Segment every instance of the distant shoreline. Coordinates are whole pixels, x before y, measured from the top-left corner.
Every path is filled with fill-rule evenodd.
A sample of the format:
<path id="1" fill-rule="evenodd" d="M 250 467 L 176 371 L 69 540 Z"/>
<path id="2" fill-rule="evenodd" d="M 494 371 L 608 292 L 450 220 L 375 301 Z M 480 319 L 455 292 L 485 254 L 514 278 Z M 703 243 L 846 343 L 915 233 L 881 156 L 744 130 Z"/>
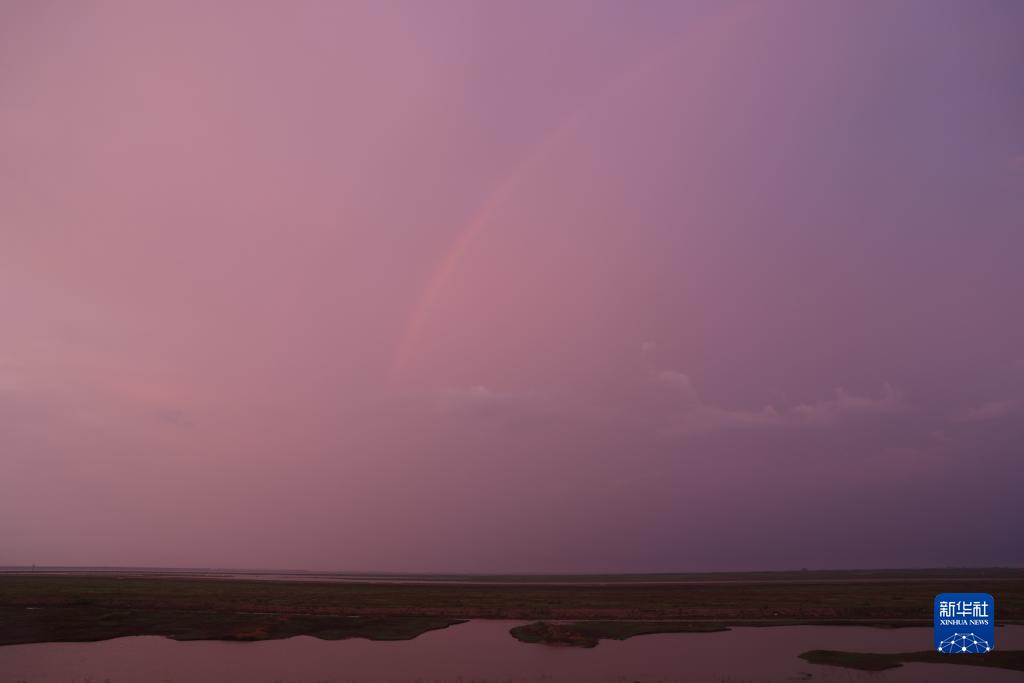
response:
<path id="1" fill-rule="evenodd" d="M 0 566 L 0 576 L 64 576 L 75 577 L 104 576 L 181 579 L 186 578 L 252 581 L 415 585 L 575 585 L 579 586 L 638 585 L 706 585 L 748 583 L 839 584 L 853 582 L 927 582 L 942 578 L 970 582 L 984 582 L 992 579 L 1024 581 L 1024 568 L 995 567 L 987 568 L 868 569 L 848 570 L 784 570 L 737 572 L 554 574 L 452 574 L 361 572 L 339 572 L 300 570 L 257 570 L 235 569 L 125 567 L 78 567 L 50 566 L 42 567 Z"/>

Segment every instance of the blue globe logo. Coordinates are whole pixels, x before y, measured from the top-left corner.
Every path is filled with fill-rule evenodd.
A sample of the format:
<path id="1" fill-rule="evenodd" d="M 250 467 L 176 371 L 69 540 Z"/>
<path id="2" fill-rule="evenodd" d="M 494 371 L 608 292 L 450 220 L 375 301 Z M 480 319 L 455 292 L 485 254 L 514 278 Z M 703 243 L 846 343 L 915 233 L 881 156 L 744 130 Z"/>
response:
<path id="1" fill-rule="evenodd" d="M 936 596 L 934 602 L 934 628 L 932 644 L 933 651 L 948 654 L 984 654 L 994 650 L 995 642 L 994 616 L 995 610 L 995 601 L 992 595 L 987 593 L 943 593 Z"/>
<path id="2" fill-rule="evenodd" d="M 938 647 L 938 651 L 944 653 L 983 653 L 988 652 L 992 649 L 988 641 L 972 633 L 960 634 L 962 633 L 956 633 L 941 641 Z"/>

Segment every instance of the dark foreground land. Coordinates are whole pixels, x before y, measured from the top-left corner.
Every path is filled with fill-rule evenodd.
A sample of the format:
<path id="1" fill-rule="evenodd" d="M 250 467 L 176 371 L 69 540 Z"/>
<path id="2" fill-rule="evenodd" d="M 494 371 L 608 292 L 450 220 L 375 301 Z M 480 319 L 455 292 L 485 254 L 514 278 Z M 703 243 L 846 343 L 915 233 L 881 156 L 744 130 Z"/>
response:
<path id="1" fill-rule="evenodd" d="M 879 671 L 899 667 L 906 663 L 942 663 L 1005 669 L 1024 671 L 1024 651 L 1001 651 L 997 650 L 976 656 L 949 655 L 933 651 L 927 651 L 903 653 L 868 653 L 820 650 L 815 650 L 800 654 L 801 658 L 811 663 L 829 665 L 868 671 Z"/>
<path id="2" fill-rule="evenodd" d="M 997 624 L 1024 623 L 1024 569 L 947 570 L 828 572 L 806 571 L 750 574 L 571 577 L 489 577 L 461 582 L 389 577 L 384 580 L 261 580 L 173 574 L 117 573 L 0 573 L 0 644 L 58 641 L 90 641 L 129 635 L 164 635 L 178 639 L 264 640 L 303 634 L 326 638 L 406 639 L 471 618 L 536 620 L 533 624 L 514 629 L 513 635 L 523 641 L 591 647 L 604 638 L 622 639 L 647 633 L 720 630 L 739 625 L 845 624 L 890 627 L 931 625 L 933 596 L 943 592 L 987 592 L 995 595 Z M 865 660 L 871 666 L 919 660 L 929 653 L 912 653 Z M 807 653 L 822 663 L 849 665 L 848 653 Z"/>

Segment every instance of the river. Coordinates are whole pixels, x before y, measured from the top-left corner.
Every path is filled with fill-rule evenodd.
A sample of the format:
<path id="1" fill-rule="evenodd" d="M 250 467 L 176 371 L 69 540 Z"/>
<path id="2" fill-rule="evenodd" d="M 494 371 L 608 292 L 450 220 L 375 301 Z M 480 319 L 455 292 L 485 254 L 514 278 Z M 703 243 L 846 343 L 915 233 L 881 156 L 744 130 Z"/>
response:
<path id="1" fill-rule="evenodd" d="M 921 651 L 931 648 L 931 628 L 884 629 L 847 626 L 794 626 L 732 629 L 728 632 L 644 635 L 624 641 L 603 641 L 593 650 L 521 643 L 508 634 L 510 627 L 526 622 L 476 620 L 446 629 L 429 632 L 411 641 L 387 642 L 362 640 L 324 641 L 310 637 L 248 643 L 213 641 L 179 642 L 156 636 L 129 637 L 90 643 L 46 643 L 0 647 L 0 683 L 340 683 L 352 681 L 453 681 L 465 683 L 491 681 L 699 682 L 788 681 L 886 682 L 923 681 L 1022 681 L 1021 672 L 939 664 L 912 664 L 877 674 L 809 664 L 796 657 L 802 651 L 817 649 L 887 652 Z M 997 628 L 996 642 L 998 649 L 1024 649 L 1024 625 Z"/>

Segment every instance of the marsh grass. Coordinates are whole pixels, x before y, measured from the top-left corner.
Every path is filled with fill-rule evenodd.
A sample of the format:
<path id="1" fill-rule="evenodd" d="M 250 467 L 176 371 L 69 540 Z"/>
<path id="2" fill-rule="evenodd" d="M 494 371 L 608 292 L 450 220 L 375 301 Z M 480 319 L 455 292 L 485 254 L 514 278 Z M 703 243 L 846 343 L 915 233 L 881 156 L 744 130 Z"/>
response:
<path id="1" fill-rule="evenodd" d="M 561 621 L 577 624 L 568 636 L 557 629 L 537 641 L 564 638 L 579 644 L 598 639 L 631 637 L 642 633 L 715 630 L 729 626 L 820 625 L 931 626 L 933 597 L 941 592 L 984 590 L 996 595 L 999 624 L 1024 623 L 1024 569 L 954 570 L 885 572 L 797 572 L 723 576 L 721 580 L 615 581 L 582 584 L 525 582 L 444 584 L 290 581 L 195 578 L 177 576 L 0 574 L 0 644 L 77 640 L 88 641 L 131 635 L 164 635 L 178 639 L 268 640 L 306 634 L 326 639 L 362 637 L 380 640 L 403 640 L 471 618 Z"/>

